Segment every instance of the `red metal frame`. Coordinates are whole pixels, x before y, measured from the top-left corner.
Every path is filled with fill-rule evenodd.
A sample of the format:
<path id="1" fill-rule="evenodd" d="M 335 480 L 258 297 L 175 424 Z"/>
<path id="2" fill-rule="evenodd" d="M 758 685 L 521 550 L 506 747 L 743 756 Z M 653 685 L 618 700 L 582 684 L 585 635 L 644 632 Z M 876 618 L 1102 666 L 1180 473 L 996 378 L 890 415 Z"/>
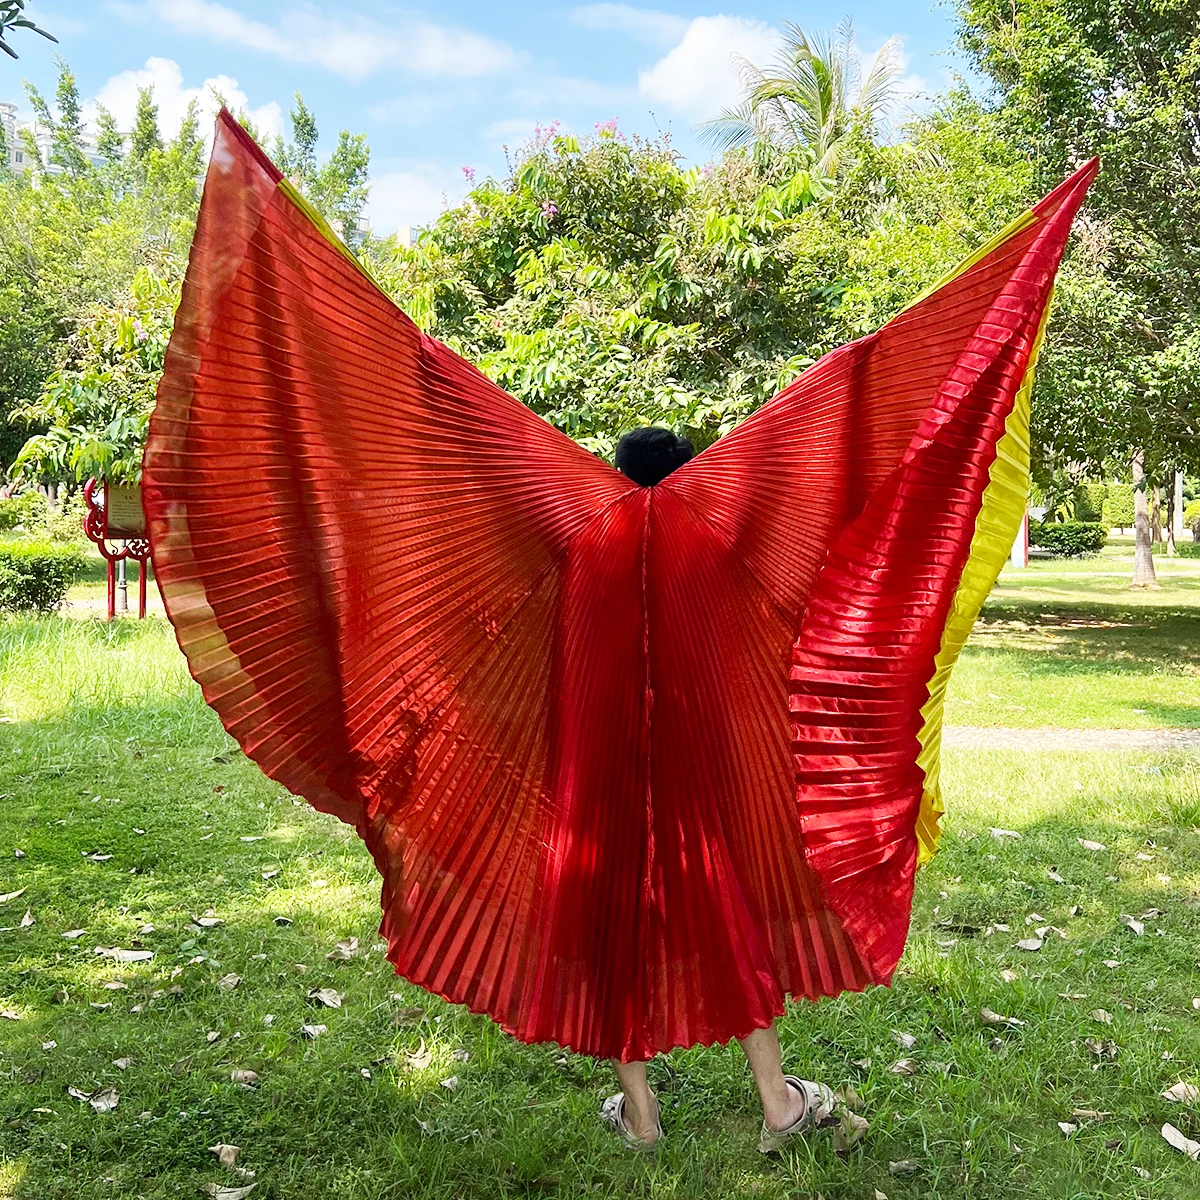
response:
<path id="1" fill-rule="evenodd" d="M 96 545 L 107 564 L 107 620 L 112 621 L 115 616 L 116 578 L 116 565 L 119 561 L 133 559 L 139 563 L 138 595 L 138 616 L 141 620 L 146 616 L 147 598 L 147 564 L 150 554 L 150 544 L 146 538 L 113 538 L 108 535 L 106 515 L 108 483 L 104 480 L 105 504 L 98 503 L 94 493 L 99 480 L 89 479 L 82 490 L 87 510 L 83 524 L 86 536 Z"/>

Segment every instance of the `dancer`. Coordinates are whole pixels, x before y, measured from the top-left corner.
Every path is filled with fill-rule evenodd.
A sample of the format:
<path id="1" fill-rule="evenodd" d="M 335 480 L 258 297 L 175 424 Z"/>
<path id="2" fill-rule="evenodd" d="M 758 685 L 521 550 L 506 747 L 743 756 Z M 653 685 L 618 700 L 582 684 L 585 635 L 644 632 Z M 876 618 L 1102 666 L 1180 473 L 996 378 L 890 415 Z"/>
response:
<path id="1" fill-rule="evenodd" d="M 815 999 L 890 981 L 906 942 L 916 866 L 937 844 L 942 700 L 950 670 L 1019 527 L 1028 488 L 1029 388 L 1052 285 L 1073 216 L 1097 167 L 1090 162 L 943 282 L 875 333 L 829 354 L 728 435 L 655 481 L 623 474 L 574 443 L 405 318 L 232 118 L 221 113 L 184 290 L 146 449 L 143 486 L 157 579 L 190 669 L 227 729 L 271 778 L 356 827 L 383 876 L 381 931 L 398 974 L 483 1014 L 523 1041 L 548 1041 L 619 1062 L 626 1099 L 612 1102 L 623 1135 L 645 1144 L 659 1133 L 643 1063 L 670 1047 L 742 1039 L 763 1092 L 767 1135 L 824 1119 L 826 1091 L 783 1081 L 773 1027 L 788 997 Z"/>

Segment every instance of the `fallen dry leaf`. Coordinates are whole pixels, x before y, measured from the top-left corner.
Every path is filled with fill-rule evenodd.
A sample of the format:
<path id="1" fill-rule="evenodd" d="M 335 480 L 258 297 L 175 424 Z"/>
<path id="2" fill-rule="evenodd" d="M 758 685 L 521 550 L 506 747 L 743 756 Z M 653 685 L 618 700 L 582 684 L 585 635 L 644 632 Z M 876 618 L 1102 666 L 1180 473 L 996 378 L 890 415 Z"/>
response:
<path id="1" fill-rule="evenodd" d="M 257 1187 L 257 1183 L 251 1183 L 245 1186 L 237 1187 L 230 1187 L 213 1183 L 209 1183 L 202 1186 L 201 1191 L 215 1200 L 244 1200 Z"/>
<path id="2" fill-rule="evenodd" d="M 10 1008 L 0 1009 L 0 1018 L 11 1020 L 21 1020 L 21 1015 L 17 1010 Z"/>
<path id="3" fill-rule="evenodd" d="M 394 1024 L 401 1025 L 413 1024 L 420 1021 L 425 1016 L 425 1011 L 422 1007 L 416 1006 L 406 1006 L 396 1011 L 393 1015 L 392 1020 Z"/>
<path id="4" fill-rule="evenodd" d="M 1021 839 L 1020 832 L 994 827 L 990 829 L 991 835 L 998 840 L 1011 839 Z"/>
<path id="5" fill-rule="evenodd" d="M 331 1008 L 341 1008 L 344 996 L 331 988 L 311 989 L 307 997 L 317 1001 L 320 1005 Z"/>
<path id="6" fill-rule="evenodd" d="M 890 1065 L 888 1069 L 889 1073 L 900 1075 L 914 1075 L 919 1067 L 915 1059 L 905 1058 L 896 1061 Z"/>
<path id="7" fill-rule="evenodd" d="M 1097 1008 L 1091 1011 L 1090 1015 L 1093 1020 L 1110 1026 L 1113 1022 L 1113 1017 L 1107 1010 Z"/>
<path id="8" fill-rule="evenodd" d="M 23 887 L 15 891 L 4 894 L 0 894 L 0 904 L 5 904 L 14 899 L 18 898 L 24 894 L 27 889 Z"/>
<path id="9" fill-rule="evenodd" d="M 1000 979 L 1007 983 L 1012 983 L 1018 981 L 1020 977 L 1019 973 L 1010 969 L 1005 969 L 1000 972 Z"/>
<path id="10" fill-rule="evenodd" d="M 130 1065 L 132 1060 L 128 1057 L 123 1057 L 113 1060 L 113 1065 L 124 1072 Z"/>
<path id="11" fill-rule="evenodd" d="M 1071 1114 L 1072 1118 L 1079 1120 L 1105 1120 L 1110 1118 L 1114 1115 L 1112 1112 L 1084 1109 L 1073 1109 Z"/>
<path id="12" fill-rule="evenodd" d="M 465 1063 L 469 1061 L 470 1056 L 467 1050 L 459 1048 L 452 1051 L 451 1058 L 455 1061 L 461 1063 Z"/>
<path id="13" fill-rule="evenodd" d="M 1077 1124 L 1061 1121 L 1057 1123 L 1064 1137 L 1069 1137 L 1076 1132 L 1078 1128 Z"/>
<path id="14" fill-rule="evenodd" d="M 1121 914 L 1119 920 L 1126 926 L 1137 936 L 1142 936 L 1145 931 L 1145 926 L 1143 922 L 1135 918 L 1129 914 Z"/>
<path id="15" fill-rule="evenodd" d="M 20 928 L 27 928 L 31 926 L 35 923 L 35 919 L 32 914 L 31 909 L 27 907 L 27 910 L 20 922 Z"/>
<path id="16" fill-rule="evenodd" d="M 242 977 L 234 973 L 229 973 L 217 981 L 217 986 L 225 990 L 232 990 L 238 987 L 242 981 Z"/>
<path id="17" fill-rule="evenodd" d="M 94 948 L 94 953 L 121 962 L 133 962 L 148 961 L 154 958 L 154 951 L 142 949 L 107 948 L 98 946 Z"/>
<path id="18" fill-rule="evenodd" d="M 57 1047 L 57 1041 L 51 1040 L 40 1044 L 43 1051 L 51 1051 Z"/>
<path id="19" fill-rule="evenodd" d="M 896 1030 L 892 1030 L 892 1034 L 893 1038 L 902 1049 L 911 1050 L 917 1045 L 917 1038 L 913 1035 Z"/>
<path id="20" fill-rule="evenodd" d="M 326 954 L 326 959 L 333 961 L 349 961 L 360 954 L 358 937 L 351 937 L 336 943 L 334 949 Z"/>
<path id="21" fill-rule="evenodd" d="M 85 1097 L 81 1097 L 71 1089 L 68 1090 L 78 1098 L 85 1098 L 94 1110 L 99 1113 L 104 1113 L 112 1111 L 117 1107 L 119 1100 L 119 1093 L 113 1087 L 103 1087 L 89 1094 Z"/>
<path id="22" fill-rule="evenodd" d="M 235 1166 L 236 1158 L 240 1151 L 238 1146 L 224 1143 L 218 1143 L 207 1148 L 217 1156 L 221 1166 L 227 1169 L 231 1169 Z"/>
<path id="23" fill-rule="evenodd" d="M 901 1160 L 899 1161 L 889 1162 L 889 1173 L 895 1176 L 902 1176 L 916 1173 L 921 1170 L 920 1164 L 911 1160 Z"/>
<path id="24" fill-rule="evenodd" d="M 986 1007 L 982 1007 L 979 1013 L 979 1019 L 982 1024 L 990 1026 L 1000 1026 L 1016 1028 L 1022 1027 L 1027 1023 L 1014 1017 L 1001 1015 Z"/>
<path id="25" fill-rule="evenodd" d="M 1114 1041 L 1091 1038 L 1084 1039 L 1084 1045 L 1099 1058 L 1116 1058 L 1119 1049 Z"/>
<path id="26" fill-rule="evenodd" d="M 244 1069 L 235 1069 L 231 1071 L 230 1079 L 233 1083 L 248 1087 L 252 1086 L 258 1082 L 259 1077 L 257 1073 L 252 1070 Z"/>
<path id="27" fill-rule="evenodd" d="M 197 918 L 193 918 L 196 924 L 202 928 L 213 928 L 224 924 L 223 919 L 215 916 L 204 916 Z"/>
<path id="28" fill-rule="evenodd" d="M 1048 868 L 1048 877 L 1054 882 L 1061 884 L 1065 884 L 1066 880 L 1061 875 L 1056 868 Z"/>
<path id="29" fill-rule="evenodd" d="M 84 928 L 64 931 L 60 936 L 64 938 L 64 939 L 73 940 L 78 938 L 88 931 Z"/>
<path id="30" fill-rule="evenodd" d="M 305 1039 L 314 1040 L 329 1030 L 325 1024 L 305 1024 L 301 1026 L 301 1034 Z"/>
<path id="31" fill-rule="evenodd" d="M 1018 940 L 1015 947 L 1024 951 L 1033 952 L 1040 951 L 1044 944 L 1044 939 L 1037 937 Z"/>
<path id="32" fill-rule="evenodd" d="M 1163 1138 L 1173 1147 L 1194 1160 L 1200 1159 L 1200 1143 L 1189 1138 L 1173 1125 L 1166 1122 L 1162 1127 L 1161 1133 Z"/>
<path id="33" fill-rule="evenodd" d="M 432 1052 L 426 1048 L 424 1038 L 416 1051 L 407 1052 L 404 1056 L 405 1065 L 408 1069 L 418 1071 L 427 1069 L 432 1063 Z"/>
<path id="34" fill-rule="evenodd" d="M 219 1039 L 221 1035 L 219 1031 L 211 1030 L 206 1032 L 205 1038 L 208 1043 L 213 1043 Z"/>
<path id="35" fill-rule="evenodd" d="M 440 1086 L 450 1091 L 456 1091 L 459 1081 L 458 1076 L 451 1076 L 440 1081 Z"/>
<path id="36" fill-rule="evenodd" d="M 869 1123 L 866 1119 L 846 1109 L 840 1115 L 838 1124 L 834 1131 L 834 1150 L 839 1153 L 845 1153 L 865 1137 L 870 1128 Z"/>
<path id="37" fill-rule="evenodd" d="M 261 872 L 261 878 L 265 881 L 272 879 L 280 874 L 280 868 L 272 868 L 270 869 L 266 869 Z"/>
<path id="38" fill-rule="evenodd" d="M 1184 1082 L 1179 1082 L 1161 1093 L 1163 1098 L 1182 1104 L 1195 1105 L 1200 1099 L 1200 1088 L 1193 1084 Z"/>
<path id="39" fill-rule="evenodd" d="M 1080 846 L 1090 851 L 1102 851 L 1108 848 L 1106 845 L 1089 839 L 1077 838 L 1077 841 Z"/>

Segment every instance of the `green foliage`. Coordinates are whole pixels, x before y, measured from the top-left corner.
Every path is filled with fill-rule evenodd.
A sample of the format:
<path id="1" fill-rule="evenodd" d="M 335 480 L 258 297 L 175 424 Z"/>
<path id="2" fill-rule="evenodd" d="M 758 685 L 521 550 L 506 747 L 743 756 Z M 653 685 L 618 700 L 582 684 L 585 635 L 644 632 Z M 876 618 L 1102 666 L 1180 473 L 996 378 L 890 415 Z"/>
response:
<path id="1" fill-rule="evenodd" d="M 1049 551 L 1057 557 L 1076 558 L 1092 556 L 1099 553 L 1107 541 L 1108 531 L 1103 523 L 1082 521 L 1040 522 L 1031 520 L 1029 524 L 1029 538 L 1031 544 Z"/>
<path id="2" fill-rule="evenodd" d="M 1105 488 L 1105 495 L 1102 508 L 1102 521 L 1110 527 L 1127 528 L 1134 524 L 1134 490 L 1132 484 L 1116 483 L 1108 483 Z"/>
<path id="3" fill-rule="evenodd" d="M 34 489 L 29 489 L 0 500 L 0 531 L 19 530 L 30 532 L 44 526 L 46 521 L 47 506 L 46 497 Z"/>
<path id="4" fill-rule="evenodd" d="M 1187 505 L 1184 510 L 1183 520 L 1184 526 L 1195 531 L 1200 525 L 1200 499 Z"/>
<path id="5" fill-rule="evenodd" d="M 1144 451 L 1147 471 L 1153 477 L 1161 466 L 1200 463 L 1200 330 L 1195 315 L 1200 308 L 1200 160 L 1197 156 L 1196 112 L 1200 109 L 1200 56 L 1195 0 L 1159 0 L 1149 5 L 1106 0 L 957 0 L 961 43 L 996 88 L 998 115 L 1009 139 L 1029 157 L 1042 190 L 1091 154 L 1100 155 L 1102 167 L 1080 224 L 1075 266 L 1063 272 L 1035 403 L 1042 458 L 1052 463 L 1085 462 L 1103 468 L 1129 464 L 1134 451 Z"/>
<path id="6" fill-rule="evenodd" d="M 127 302 L 115 308 L 99 307 L 68 343 L 66 363 L 48 379 L 40 398 L 18 410 L 29 422 L 43 424 L 47 431 L 29 438 L 12 465 L 12 476 L 19 479 L 84 481 L 92 476 L 118 482 L 135 482 L 140 478 L 141 454 L 178 298 L 174 287 L 143 269 L 134 279 Z"/>
<path id="7" fill-rule="evenodd" d="M 38 34 L 52 42 L 57 42 L 57 38 L 34 24 L 31 20 L 24 16 L 24 12 L 26 0 L 0 0 L 0 49 L 13 59 L 20 57 L 6 40 L 13 30 L 22 28 Z"/>
<path id="8" fill-rule="evenodd" d="M 519 152 L 508 179 L 480 182 L 461 206 L 443 214 L 412 248 L 376 241 L 363 248 L 376 276 L 421 327 L 449 343 L 546 418 L 596 452 L 606 456 L 625 429 L 649 422 L 667 425 L 705 446 L 774 394 L 823 352 L 874 329 L 1020 210 L 1024 203 L 1022 167 L 994 135 L 979 107 L 959 94 L 913 127 L 901 145 L 876 146 L 865 129 L 856 131 L 837 184 L 814 172 L 810 151 L 758 144 L 699 170 L 681 170 L 668 140 L 626 139 L 609 123 L 583 142 L 548 128 Z"/>
<path id="9" fill-rule="evenodd" d="M 117 480 L 136 479 L 146 427 L 194 228 L 205 157 L 195 105 L 190 106 L 174 139 L 163 139 L 152 92 L 140 91 L 135 126 L 127 142 L 106 110 L 97 111 L 99 168 L 85 154 L 80 99 L 73 75 L 62 63 L 53 107 L 35 88 L 28 88 L 31 105 L 51 135 L 51 160 L 61 171 L 43 170 L 35 156 L 31 173 L 0 176 L 0 357 L 0 465 L 18 478 L 63 482 L 98 474 Z M 366 142 L 346 135 L 324 167 L 315 165 L 315 123 L 306 186 L 315 205 L 334 221 L 355 226 L 365 198 Z"/>
<path id="10" fill-rule="evenodd" d="M 1104 504 L 1107 494 L 1107 489 L 1105 483 L 1082 483 L 1076 488 L 1074 511 L 1075 519 L 1086 522 L 1100 522 L 1104 520 Z"/>
<path id="11" fill-rule="evenodd" d="M 353 244 L 357 236 L 358 222 L 368 197 L 369 153 L 365 135 L 341 131 L 336 146 L 326 161 L 319 165 L 317 159 L 318 127 L 314 116 L 297 91 L 291 115 L 292 138 L 289 144 L 277 137 L 273 155 L 280 168 L 296 186 L 330 222 L 345 242 Z"/>
<path id="12" fill-rule="evenodd" d="M 84 571 L 85 558 L 79 548 L 46 542 L 17 541 L 0 543 L 0 612 L 18 612 L 25 611 L 48 612 L 61 604 L 68 590 Z"/>
<path id="13" fill-rule="evenodd" d="M 832 37 L 810 36 L 792 21 L 784 24 L 782 45 L 773 64 L 765 69 L 736 55 L 745 97 L 738 105 L 698 127 L 702 140 L 721 151 L 763 143 L 806 151 L 819 174 L 831 177 L 839 175 L 855 130 L 865 128 L 892 104 L 898 72 L 895 41 L 889 41 L 877 53 L 863 79 L 852 27 L 847 17 Z"/>

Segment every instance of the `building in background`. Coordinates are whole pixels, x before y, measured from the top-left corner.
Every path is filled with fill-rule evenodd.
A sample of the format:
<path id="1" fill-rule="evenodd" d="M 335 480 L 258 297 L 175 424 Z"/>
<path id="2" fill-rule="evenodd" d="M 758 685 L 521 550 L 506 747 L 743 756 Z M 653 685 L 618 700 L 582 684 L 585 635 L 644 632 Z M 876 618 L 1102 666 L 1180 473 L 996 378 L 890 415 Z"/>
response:
<path id="1" fill-rule="evenodd" d="M 51 174 L 61 173 L 64 168 L 50 161 L 53 140 L 50 130 L 36 121 L 22 121 L 18 119 L 18 106 L 11 102 L 0 102 L 0 124 L 3 128 L 8 168 L 15 172 L 29 171 L 37 165 L 32 154 L 34 147 L 43 170 Z M 84 152 L 95 167 L 103 166 L 105 161 L 99 153 L 94 139 L 85 134 L 84 141 Z"/>

